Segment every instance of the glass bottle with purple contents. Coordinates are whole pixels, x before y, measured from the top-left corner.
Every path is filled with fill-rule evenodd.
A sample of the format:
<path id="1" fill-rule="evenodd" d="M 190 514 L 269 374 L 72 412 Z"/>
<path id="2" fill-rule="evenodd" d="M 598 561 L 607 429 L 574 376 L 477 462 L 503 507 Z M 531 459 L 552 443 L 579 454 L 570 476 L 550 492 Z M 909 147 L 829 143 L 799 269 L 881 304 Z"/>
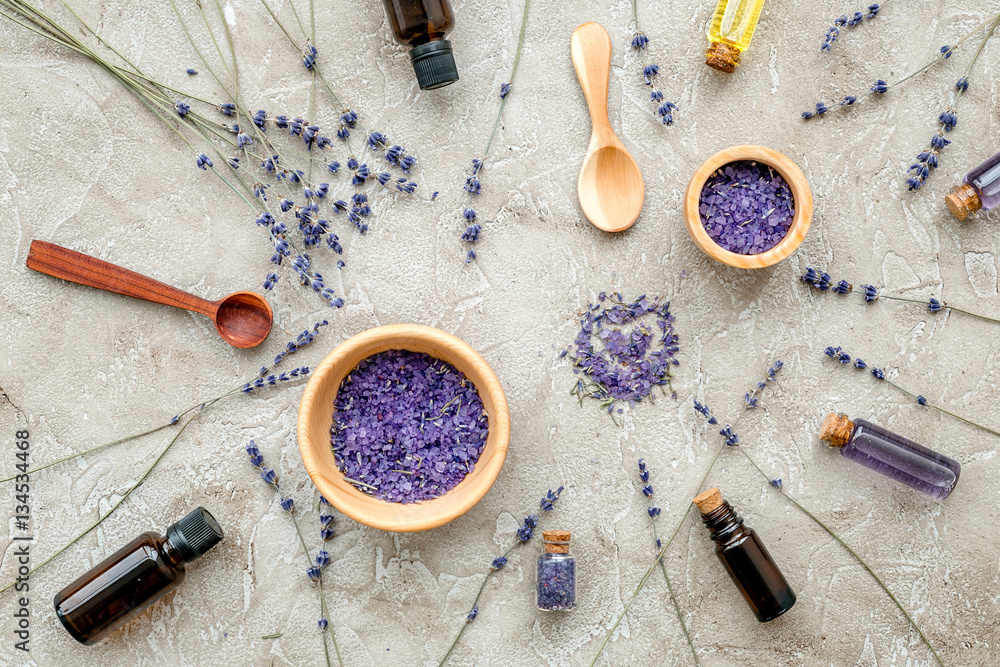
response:
<path id="1" fill-rule="evenodd" d="M 938 499 L 946 498 L 957 484 L 960 472 L 960 465 L 956 460 L 933 451 L 908 439 L 861 419 L 852 422 L 846 415 L 830 413 L 824 421 L 819 434 L 820 439 L 828 442 L 830 446 L 840 448 L 843 456 Z"/>
<path id="2" fill-rule="evenodd" d="M 539 609 L 547 611 L 567 611 L 575 608 L 576 576 L 575 559 L 569 555 L 570 531 L 542 531 L 545 552 L 538 558 L 537 569 L 537 605 Z"/>
<path id="3" fill-rule="evenodd" d="M 945 199 L 949 209 L 957 219 L 964 220 L 972 213 L 982 208 L 988 210 L 993 208 L 1000 204 L 1000 153 L 997 153 L 964 176 L 962 185 L 956 186 Z"/>

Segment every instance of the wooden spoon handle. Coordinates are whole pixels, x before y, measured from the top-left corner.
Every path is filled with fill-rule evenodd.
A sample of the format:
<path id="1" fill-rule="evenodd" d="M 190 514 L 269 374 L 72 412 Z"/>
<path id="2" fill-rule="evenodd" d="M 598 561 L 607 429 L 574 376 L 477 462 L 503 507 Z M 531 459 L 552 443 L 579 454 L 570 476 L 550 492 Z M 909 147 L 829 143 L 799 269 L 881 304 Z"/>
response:
<path id="1" fill-rule="evenodd" d="M 218 305 L 137 273 L 82 253 L 46 241 L 32 240 L 25 265 L 34 270 L 73 282 L 128 296 L 185 309 L 214 317 Z"/>
<path id="2" fill-rule="evenodd" d="M 609 143 L 618 141 L 609 122 L 607 109 L 611 55 L 611 41 L 605 29 L 597 23 L 590 22 L 581 25 L 574 32 L 571 39 L 571 55 L 575 70 L 589 108 L 594 134 Z"/>

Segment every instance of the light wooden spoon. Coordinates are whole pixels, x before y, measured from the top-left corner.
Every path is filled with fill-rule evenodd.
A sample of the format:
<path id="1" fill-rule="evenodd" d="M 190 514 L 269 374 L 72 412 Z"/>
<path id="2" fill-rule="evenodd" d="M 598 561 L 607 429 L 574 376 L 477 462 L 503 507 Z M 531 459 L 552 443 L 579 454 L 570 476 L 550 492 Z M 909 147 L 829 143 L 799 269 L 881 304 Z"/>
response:
<path id="1" fill-rule="evenodd" d="M 592 224 L 606 232 L 618 232 L 629 228 L 639 216 L 643 204 L 644 188 L 642 176 L 634 160 L 612 129 L 607 112 L 611 51 L 611 40 L 604 28 L 596 23 L 590 22 L 579 26 L 572 35 L 571 44 L 572 61 L 589 108 L 592 124 L 592 137 L 578 178 L 578 195 L 582 209 Z"/>

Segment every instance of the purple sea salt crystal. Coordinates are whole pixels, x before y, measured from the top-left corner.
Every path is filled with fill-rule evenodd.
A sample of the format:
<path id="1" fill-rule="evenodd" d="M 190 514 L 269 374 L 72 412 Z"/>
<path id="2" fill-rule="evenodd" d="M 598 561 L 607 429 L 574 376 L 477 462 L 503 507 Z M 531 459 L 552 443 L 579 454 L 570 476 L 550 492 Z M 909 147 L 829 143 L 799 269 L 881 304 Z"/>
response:
<path id="1" fill-rule="evenodd" d="M 795 210 L 791 190 L 781 175 L 767 165 L 750 161 L 738 161 L 723 166 L 709 177 L 702 189 L 699 206 L 702 223 L 709 236 L 723 249 L 742 255 L 759 254 L 771 249 L 785 237 L 791 225 Z"/>
<path id="2" fill-rule="evenodd" d="M 334 409 L 331 443 L 338 466 L 347 479 L 364 492 L 390 502 L 411 503 L 441 496 L 456 486 L 475 466 L 486 444 L 488 419 L 475 386 L 451 365 L 425 354 L 401 350 L 391 350 L 371 356 L 359 363 L 341 384 Z"/>

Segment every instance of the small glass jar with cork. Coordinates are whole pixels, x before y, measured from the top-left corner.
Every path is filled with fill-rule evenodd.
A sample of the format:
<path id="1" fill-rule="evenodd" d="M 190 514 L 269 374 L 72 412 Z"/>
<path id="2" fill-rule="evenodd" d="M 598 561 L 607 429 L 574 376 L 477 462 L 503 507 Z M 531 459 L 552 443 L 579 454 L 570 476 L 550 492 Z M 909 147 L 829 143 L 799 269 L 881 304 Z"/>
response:
<path id="1" fill-rule="evenodd" d="M 576 578 L 575 559 L 569 555 L 569 548 L 571 533 L 567 531 L 550 530 L 542 532 L 545 552 L 537 559 L 537 593 L 536 600 L 538 608 L 545 611 L 569 611 L 576 607 Z"/>

